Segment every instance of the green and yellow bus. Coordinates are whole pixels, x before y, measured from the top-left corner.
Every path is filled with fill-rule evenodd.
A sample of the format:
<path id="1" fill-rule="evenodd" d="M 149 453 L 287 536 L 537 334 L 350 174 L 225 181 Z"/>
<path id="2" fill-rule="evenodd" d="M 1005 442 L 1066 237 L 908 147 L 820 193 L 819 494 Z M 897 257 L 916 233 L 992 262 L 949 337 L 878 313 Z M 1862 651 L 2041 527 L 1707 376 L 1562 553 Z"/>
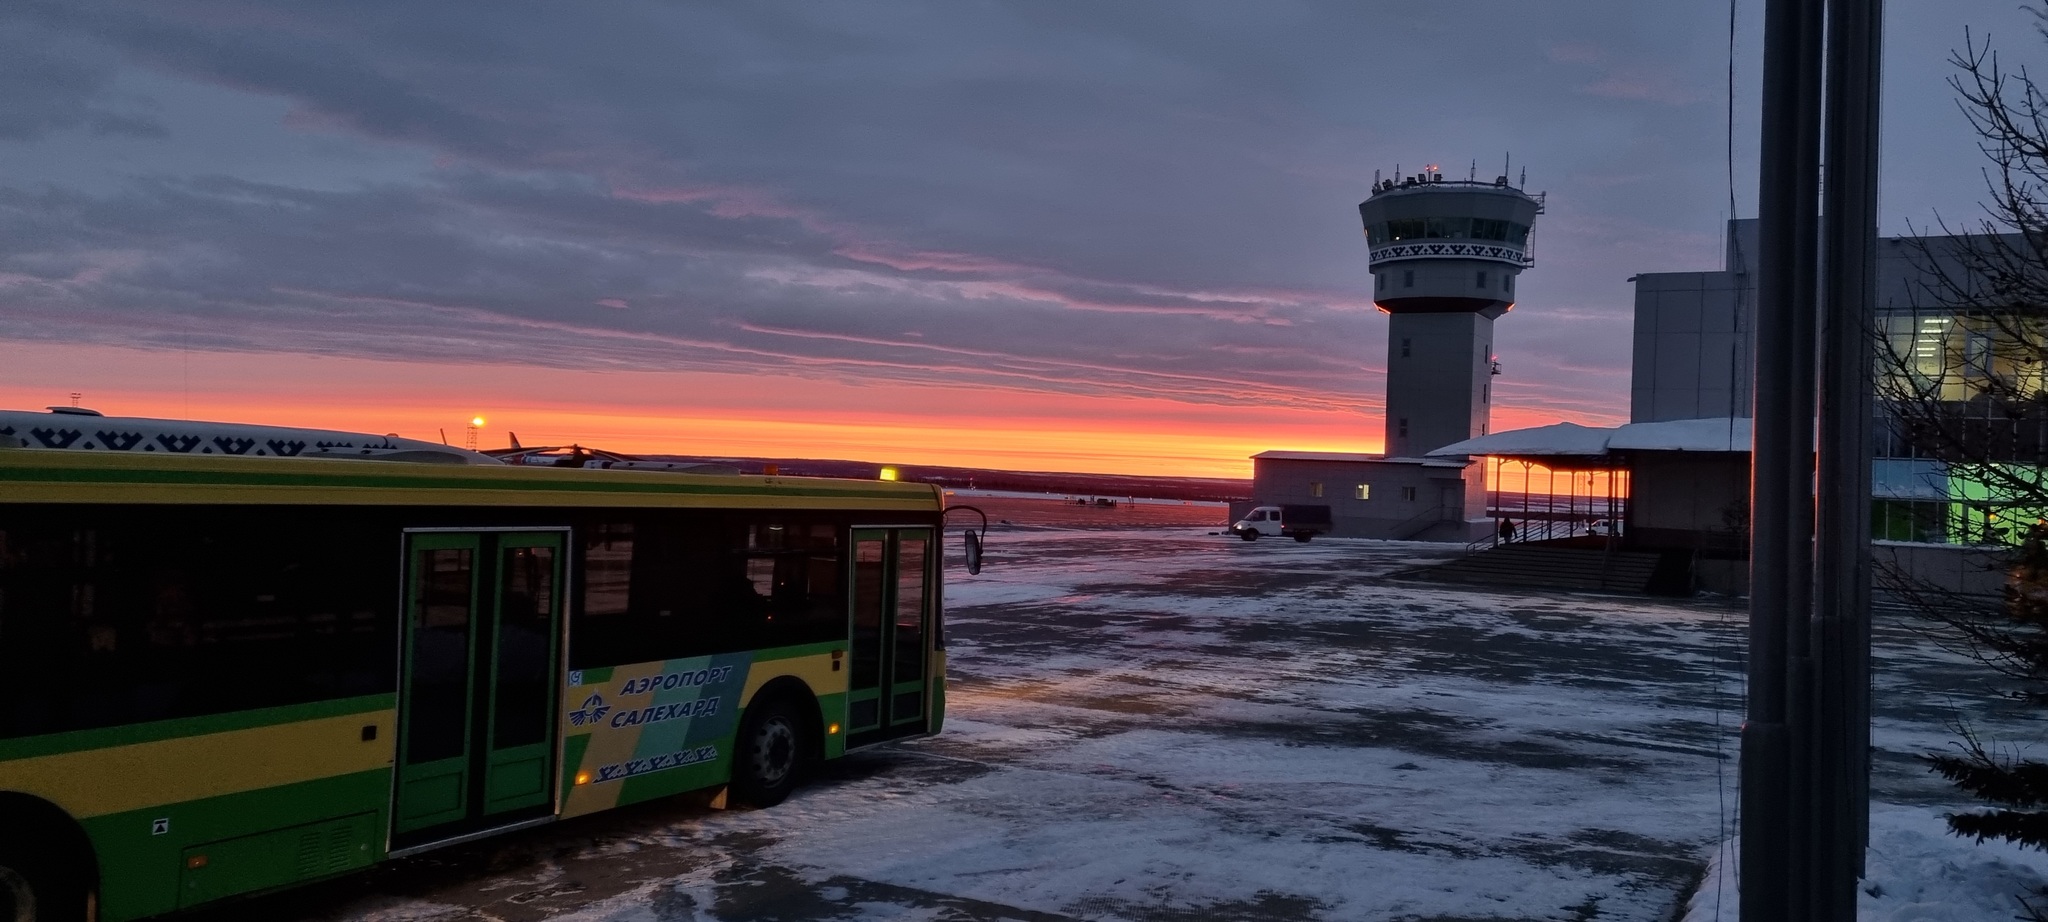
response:
<path id="1" fill-rule="evenodd" d="M 939 620 L 942 494 L 930 485 L 781 477 L 0 448 L 0 922 L 138 919 L 331 876 L 423 850 L 696 789 L 763 808 L 782 800 L 809 765 L 874 743 L 937 732 L 943 717 L 945 658 Z"/>

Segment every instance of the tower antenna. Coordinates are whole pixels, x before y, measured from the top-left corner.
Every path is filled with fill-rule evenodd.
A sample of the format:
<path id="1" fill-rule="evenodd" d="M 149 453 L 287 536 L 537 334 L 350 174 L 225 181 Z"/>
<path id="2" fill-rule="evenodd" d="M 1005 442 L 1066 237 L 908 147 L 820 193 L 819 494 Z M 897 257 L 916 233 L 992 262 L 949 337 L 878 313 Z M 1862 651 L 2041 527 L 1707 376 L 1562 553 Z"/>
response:
<path id="1" fill-rule="evenodd" d="M 1521 170 L 1517 188 L 1526 188 L 1526 166 Z"/>
<path id="2" fill-rule="evenodd" d="M 1470 169 L 1468 173 L 1468 182 L 1476 182 L 1476 157 L 1471 163 Z"/>

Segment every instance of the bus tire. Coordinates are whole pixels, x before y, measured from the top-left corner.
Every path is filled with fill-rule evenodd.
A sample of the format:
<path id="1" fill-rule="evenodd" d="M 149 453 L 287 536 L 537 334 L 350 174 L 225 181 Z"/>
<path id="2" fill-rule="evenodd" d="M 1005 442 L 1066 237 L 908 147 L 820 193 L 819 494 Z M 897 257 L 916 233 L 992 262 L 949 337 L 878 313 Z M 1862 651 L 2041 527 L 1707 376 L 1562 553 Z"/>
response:
<path id="1" fill-rule="evenodd" d="M 59 856 L 31 850 L 25 842 L 0 843 L 0 922 L 85 922 L 87 905 L 85 878 Z"/>
<path id="2" fill-rule="evenodd" d="M 1239 532 L 1240 537 L 1246 541 L 1253 541 L 1257 539 L 1260 533 L 1255 529 L 1246 529 Z"/>
<path id="3" fill-rule="evenodd" d="M 767 808 L 779 804 L 793 791 L 803 768 L 808 762 L 805 722 L 786 696 L 777 696 L 757 701 L 746 710 L 736 738 L 731 788 L 736 800 L 752 808 Z"/>

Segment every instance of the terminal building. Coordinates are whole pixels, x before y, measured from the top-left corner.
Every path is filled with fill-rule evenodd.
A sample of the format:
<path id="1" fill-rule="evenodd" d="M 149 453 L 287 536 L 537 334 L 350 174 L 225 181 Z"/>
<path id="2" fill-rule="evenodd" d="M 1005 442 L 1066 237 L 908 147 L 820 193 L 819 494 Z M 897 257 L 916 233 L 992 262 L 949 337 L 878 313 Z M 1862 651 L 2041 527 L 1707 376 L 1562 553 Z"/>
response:
<path id="1" fill-rule="evenodd" d="M 1383 454 L 1273 450 L 1254 455 L 1253 504 L 1317 504 L 1331 507 L 1333 536 L 1465 542 L 1491 532 L 1484 467 L 1463 456 L 1431 456 L 1432 451 L 1489 433 L 1493 377 L 1501 370 L 1495 354 L 1495 322 L 1514 308 L 1516 277 L 1534 262 L 1529 236 L 1536 217 L 1543 212 L 1543 196 L 1527 194 L 1502 175 L 1491 181 L 1448 181 L 1434 170 L 1375 182 L 1370 196 L 1359 205 L 1373 277 L 1373 303 L 1389 317 Z"/>
<path id="2" fill-rule="evenodd" d="M 1517 275 L 1534 263 L 1529 233 L 1545 202 L 1499 176 L 1493 182 L 1453 181 L 1428 171 L 1376 183 L 1360 209 L 1372 269 L 1374 303 L 1390 316 L 1383 454 L 1270 450 L 1254 456 L 1253 500 L 1232 509 L 1233 520 L 1248 505 L 1298 503 L 1329 505 L 1336 536 L 1473 543 L 1499 533 L 1503 517 L 1525 538 L 1551 535 L 1557 517 L 1490 491 L 1504 466 L 1519 463 L 1560 472 L 1604 474 L 1609 497 L 1564 514 L 1563 534 L 1581 536 L 1593 525 L 1611 548 L 1664 557 L 1665 572 L 1681 559 L 1692 585 L 1742 592 L 1746 575 L 1749 423 L 1752 410 L 1757 231 L 1754 219 L 1728 221 L 1722 266 L 1713 270 L 1644 272 L 1630 277 L 1635 286 L 1630 423 L 1610 428 L 1565 424 L 1508 432 L 1490 432 L 1497 321 L 1513 309 Z M 1877 252 L 1877 323 L 1909 368 L 1878 371 L 1951 382 L 1956 413 L 1978 413 L 1968 398 L 1971 376 L 2023 379 L 2048 392 L 2042 342 L 2013 343 L 1988 319 L 1930 302 L 1929 272 L 1967 276 L 1961 253 L 1993 238 L 1881 238 Z M 1985 486 L 1908 444 L 1879 413 L 1873 449 L 1872 535 L 1913 570 L 1970 569 L 1968 554 L 1925 550 L 2000 543 L 2013 527 Z M 2040 428 L 2033 456 L 2048 456 L 2048 426 Z"/>
<path id="3" fill-rule="evenodd" d="M 1481 456 L 1576 469 L 1625 469 L 1630 491 L 1617 532 L 1619 549 L 1683 559 L 1692 587 L 1746 592 L 1749 443 L 1755 339 L 1757 224 L 1753 218 L 1728 223 L 1723 265 L 1719 270 L 1641 273 L 1630 278 L 1635 285 L 1630 424 L 1606 430 L 1565 424 L 1481 436 L 1437 449 L 1446 458 Z M 1882 237 L 1877 245 L 1875 322 L 1896 360 L 1878 360 L 1876 374 L 1910 374 L 1922 379 L 1947 412 L 1966 425 L 1990 405 L 1970 398 L 1982 382 L 1995 377 L 2022 389 L 2048 389 L 2040 342 L 2021 342 L 1996 321 L 1941 302 L 1934 278 L 1968 279 L 1967 248 L 1988 246 L 1992 237 Z M 1874 422 L 1871 527 L 1880 562 L 1938 585 L 1993 592 L 1976 547 L 2012 541 L 2013 513 L 1982 483 L 1909 443 L 1880 406 Z M 2034 425 L 2032 443 L 2012 445 L 2015 458 L 2048 455 L 2048 429 Z M 2002 425 L 2028 436 L 2026 426 L 1986 418 L 1989 429 Z"/>

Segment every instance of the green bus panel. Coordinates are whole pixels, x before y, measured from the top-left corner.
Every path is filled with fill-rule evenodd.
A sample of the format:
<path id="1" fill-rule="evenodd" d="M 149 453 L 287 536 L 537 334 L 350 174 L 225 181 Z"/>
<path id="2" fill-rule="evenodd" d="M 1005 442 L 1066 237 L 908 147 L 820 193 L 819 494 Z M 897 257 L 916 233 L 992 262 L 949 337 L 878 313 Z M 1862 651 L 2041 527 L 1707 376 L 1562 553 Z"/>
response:
<path id="1" fill-rule="evenodd" d="M 82 822 L 103 868 L 116 870 L 102 880 L 100 898 L 101 922 L 118 922 L 165 913 L 194 903 L 182 897 L 189 850 L 214 843 L 230 842 L 344 818 L 369 817 L 374 828 L 381 831 L 390 794 L 391 772 L 383 769 L 93 818 Z M 209 882 L 207 899 L 294 884 L 303 878 L 253 868 L 238 848 L 221 857 L 208 854 L 209 880 L 229 880 L 237 890 Z M 383 858 L 382 835 L 368 838 L 364 865 Z M 161 819 L 164 833 L 153 832 Z"/>
<path id="2" fill-rule="evenodd" d="M 313 880 L 366 867 L 375 862 L 381 837 L 380 812 L 366 813 L 185 848 L 179 902 L 183 909 L 222 898 L 281 885 Z"/>

